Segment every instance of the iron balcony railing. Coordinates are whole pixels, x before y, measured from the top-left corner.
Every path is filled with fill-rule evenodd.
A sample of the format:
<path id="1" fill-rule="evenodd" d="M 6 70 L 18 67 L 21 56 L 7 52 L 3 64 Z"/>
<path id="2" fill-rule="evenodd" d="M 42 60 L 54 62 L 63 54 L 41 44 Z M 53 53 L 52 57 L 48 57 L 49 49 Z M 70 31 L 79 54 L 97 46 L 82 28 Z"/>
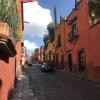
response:
<path id="1" fill-rule="evenodd" d="M 72 43 L 75 43 L 78 39 L 79 38 L 78 29 L 77 29 L 73 32 L 72 30 L 68 35 L 68 41 Z"/>

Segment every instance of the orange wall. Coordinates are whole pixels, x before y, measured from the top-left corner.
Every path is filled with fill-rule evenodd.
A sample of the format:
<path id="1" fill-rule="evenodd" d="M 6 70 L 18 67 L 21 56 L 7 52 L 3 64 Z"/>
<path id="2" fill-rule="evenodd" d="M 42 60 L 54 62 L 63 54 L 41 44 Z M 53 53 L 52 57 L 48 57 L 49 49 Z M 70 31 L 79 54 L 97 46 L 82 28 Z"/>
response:
<path id="1" fill-rule="evenodd" d="M 58 55 L 57 60 L 58 58 L 58 62 L 57 66 L 60 68 L 64 67 L 63 66 L 63 64 L 61 64 L 61 58 L 64 53 L 64 49 L 65 45 L 64 47 L 65 42 L 64 33 L 64 22 L 63 20 L 55 30 L 55 45 L 56 49 L 55 47 L 55 54 L 59 54 Z M 61 36 L 61 46 L 60 47 L 56 47 L 57 44 L 58 42 L 57 43 L 59 33 Z M 56 56 L 57 55 L 55 55 L 55 56 Z"/>
<path id="2" fill-rule="evenodd" d="M 99 44 L 100 38 L 100 23 L 96 24 L 95 26 L 91 27 L 90 31 L 91 29 L 91 40 L 92 50 L 93 58 L 92 56 L 93 60 L 93 64 L 94 66 L 93 71 L 95 76 L 94 77 L 100 78 L 100 42 Z"/>
<path id="3" fill-rule="evenodd" d="M 65 36 L 66 40 L 65 38 L 66 42 L 65 47 L 66 47 L 65 52 L 71 50 L 72 50 L 71 52 L 73 55 L 73 63 L 77 63 L 77 53 L 79 49 L 83 48 L 84 49 L 85 47 L 86 58 L 87 56 L 86 61 L 87 59 L 87 64 L 91 63 L 91 59 L 90 58 L 91 54 L 90 50 L 91 52 L 90 39 L 90 33 L 89 29 L 88 14 L 88 10 L 86 0 L 83 0 L 76 9 L 77 9 L 79 10 L 74 10 L 70 16 L 68 18 L 66 22 L 66 30 L 65 34 L 66 32 Z M 68 24 L 69 22 L 73 17 L 79 17 L 76 19 L 76 23 L 77 25 L 79 38 L 78 39 L 74 44 L 69 42 L 68 39 L 68 35 L 71 31 L 71 26 Z"/>
<path id="4" fill-rule="evenodd" d="M 91 36 L 92 44 L 91 42 L 92 46 L 93 54 L 93 59 L 95 62 L 95 66 L 100 66 L 100 43 L 99 45 L 100 37 L 100 23 L 99 23 L 93 27 L 91 27 Z"/>
<path id="5" fill-rule="evenodd" d="M 61 67 L 61 57 L 64 53 L 64 59 L 65 63 L 64 65 L 66 66 L 64 66 L 67 70 L 69 68 L 66 68 L 67 66 L 67 56 L 66 52 L 70 51 L 70 52 L 72 55 L 72 59 L 73 65 L 76 64 L 77 65 L 76 68 L 77 73 L 79 71 L 78 62 L 78 52 L 80 49 L 84 49 L 85 50 L 85 54 L 86 64 L 85 70 L 84 72 L 91 78 L 100 78 L 100 52 L 99 54 L 100 48 L 99 43 L 100 37 L 99 39 L 100 35 L 100 23 L 90 28 L 89 23 L 89 18 L 88 9 L 87 0 L 82 0 L 80 4 L 75 8 L 67 18 L 65 22 L 65 29 L 64 26 L 64 22 L 62 21 L 55 30 L 55 43 L 57 43 L 57 37 L 59 33 L 61 33 L 62 45 L 60 48 L 56 48 L 56 54 L 58 54 L 58 61 L 59 65 L 57 65 Z M 77 17 L 76 22 L 75 20 L 78 30 L 78 34 L 79 36 L 78 40 L 74 43 L 69 42 L 68 39 L 68 35 L 71 31 L 71 25 L 69 25 L 69 22 L 75 17 Z M 72 71 L 74 71 L 74 65 L 72 69 Z M 64 49 L 64 52 L 63 51 Z"/>
<path id="6" fill-rule="evenodd" d="M 14 87 L 14 81 L 16 72 L 15 71 L 15 57 L 11 57 L 13 58 L 9 58 L 9 62 L 8 63 L 4 63 L 6 62 L 0 59 L 0 80 L 2 80 L 3 84 L 2 82 L 2 87 L 0 89 L 0 100 L 7 100 L 8 96 L 9 92 L 10 94 L 10 89 L 11 91 Z M 20 64 L 21 52 L 21 39 L 20 41 L 16 43 L 16 47 L 17 53 L 16 58 L 17 70 L 16 68 L 17 72 L 17 75 L 19 75 L 21 70 L 19 68 Z M 20 0 L 17 0 L 17 5 L 18 3 L 17 8 L 18 6 L 18 12 L 20 16 L 20 25 L 19 34 L 21 37 L 22 39 L 22 24 L 21 20 L 22 22 L 21 15 L 21 7 Z"/>
<path id="7" fill-rule="evenodd" d="M 9 63 L 5 63 L 5 61 L 1 60 L 0 61 L 0 80 L 2 80 L 1 94 L 1 96 L 0 100 L 7 100 L 8 92 L 10 92 L 10 89 L 11 91 L 14 87 L 14 83 L 15 73 L 15 58 L 9 58 Z"/>
<path id="8" fill-rule="evenodd" d="M 17 72 L 17 78 L 21 73 L 21 62 L 20 64 L 21 56 L 21 41 L 18 41 L 16 44 L 17 55 L 16 56 L 16 72 L 17 70 L 16 74 Z"/>
<path id="9" fill-rule="evenodd" d="M 20 17 L 20 27 L 18 33 L 20 37 L 20 39 L 16 44 L 16 49 L 17 53 L 16 58 L 16 66 L 17 64 L 16 68 L 18 69 L 16 69 L 17 73 L 16 71 L 17 75 L 18 76 L 19 76 L 21 72 L 21 66 L 20 62 L 21 58 L 21 48 L 22 34 L 22 15 L 21 8 L 22 10 L 20 0 L 16 0 L 17 2 L 17 10 Z"/>

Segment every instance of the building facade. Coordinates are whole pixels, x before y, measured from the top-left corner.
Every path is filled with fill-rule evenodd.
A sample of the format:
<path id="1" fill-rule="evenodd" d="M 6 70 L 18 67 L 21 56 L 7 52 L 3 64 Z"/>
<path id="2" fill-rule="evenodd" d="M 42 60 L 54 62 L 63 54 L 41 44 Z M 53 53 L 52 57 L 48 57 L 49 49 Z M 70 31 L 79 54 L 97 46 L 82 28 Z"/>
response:
<path id="1" fill-rule="evenodd" d="M 41 46 L 40 49 L 40 63 L 46 62 L 45 61 L 45 50 L 44 46 Z"/>
<path id="2" fill-rule="evenodd" d="M 63 20 L 58 26 L 55 31 L 55 41 L 56 45 L 57 45 L 55 50 L 56 60 L 56 65 L 62 69 L 65 69 L 65 71 L 70 72 L 75 72 L 90 78 L 95 79 L 100 78 L 100 67 L 99 60 L 100 54 L 98 50 L 100 50 L 99 41 L 98 37 L 100 33 L 100 23 L 97 24 L 91 27 L 89 24 L 89 17 L 88 4 L 87 0 L 80 0 L 69 16 L 64 19 Z M 60 40 L 60 46 L 58 45 L 59 43 Z M 65 66 L 62 66 L 63 65 Z"/>
<path id="3" fill-rule="evenodd" d="M 65 40 L 64 36 L 65 28 L 65 22 L 63 19 L 58 26 L 56 28 L 54 33 L 55 35 L 55 41 L 54 39 L 55 43 L 55 61 L 56 67 L 61 68 L 59 69 L 63 69 L 65 64 L 63 63 L 65 63 L 64 60 L 64 55 L 65 43 L 64 38 Z"/>
<path id="4" fill-rule="evenodd" d="M 5 23 L 1 21 L 0 24 L 0 100 L 8 100 L 10 96 L 11 92 L 13 89 L 15 85 L 16 78 L 18 75 L 20 70 L 18 70 L 18 64 L 20 65 L 21 49 L 21 45 L 19 41 L 16 42 L 14 38 L 11 30 L 11 26 L 9 25 L 7 24 L 9 23 Z M 22 26 L 21 22 L 22 24 L 21 13 L 21 7 L 20 0 L 11 0 L 13 1 L 9 1 L 9 5 L 6 6 L 9 6 L 12 2 L 14 7 L 16 10 L 17 8 L 16 13 L 19 14 L 20 18 L 20 29 L 17 31 L 19 31 L 18 33 L 21 37 L 22 33 Z M 5 2 L 3 2 L 3 3 L 7 3 Z M 5 14 L 7 13 L 5 12 L 4 12 Z M 17 53 L 17 57 L 16 55 Z M 8 3 L 8 0 L 7 2 Z"/>
<path id="5" fill-rule="evenodd" d="M 50 63 L 54 64 L 55 58 L 55 45 L 54 40 L 52 43 L 50 42 L 49 41 L 46 49 L 45 52 L 45 61 L 49 62 Z"/>

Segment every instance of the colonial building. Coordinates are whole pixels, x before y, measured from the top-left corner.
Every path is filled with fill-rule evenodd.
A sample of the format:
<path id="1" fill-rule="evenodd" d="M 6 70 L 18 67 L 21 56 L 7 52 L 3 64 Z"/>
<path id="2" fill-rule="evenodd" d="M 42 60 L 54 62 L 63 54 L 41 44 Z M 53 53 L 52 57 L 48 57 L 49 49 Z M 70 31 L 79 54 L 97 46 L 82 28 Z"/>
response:
<path id="1" fill-rule="evenodd" d="M 55 61 L 56 67 L 61 68 L 59 69 L 63 69 L 65 64 L 64 63 L 64 57 L 65 43 L 65 39 L 64 41 L 65 37 L 64 39 L 65 27 L 65 20 L 62 20 L 58 26 L 56 28 L 54 34 L 55 32 L 55 41 L 54 39 L 55 43 Z"/>
<path id="2" fill-rule="evenodd" d="M 41 46 L 40 49 L 40 63 L 43 63 L 45 60 L 45 50 L 44 46 Z"/>
<path id="3" fill-rule="evenodd" d="M 2 16 L 0 15 L 1 19 L 0 20 L 0 100 L 8 100 L 8 99 L 13 88 L 14 88 L 16 77 L 19 73 L 20 70 L 17 70 L 20 65 L 21 49 L 21 45 L 19 41 L 21 41 L 22 31 L 22 27 L 21 10 L 21 5 L 20 0 L 16 0 L 8 1 L 8 0 L 6 1 L 6 0 L 1 3 L 3 4 L 0 4 L 0 7 L 2 7 L 2 9 L 7 9 L 1 11 L 1 8 L 0 10 L 0 14 L 2 13 Z M 19 15 L 20 19 L 18 20 L 17 21 L 15 26 L 14 20 L 15 20 L 15 22 Z M 20 25 L 20 26 L 20 30 L 19 28 L 15 33 L 15 30 L 16 30 L 18 26 L 16 25 Z M 12 9 L 14 14 L 13 16 L 10 15 L 12 12 Z M 9 12 L 10 17 L 9 15 L 9 19 L 7 13 Z M 20 38 L 18 40 L 17 34 Z M 10 12 L 9 9 L 10 8 L 11 11 Z M 7 10 L 9 11 L 5 12 Z M 17 17 L 16 18 L 16 19 L 13 18 Z M 5 5 L 6 2 L 6 6 Z M 4 12 L 4 16 L 3 15 Z M 14 31 L 13 29 L 14 29 L 15 29 Z M 17 57 L 16 55 L 17 53 Z M 6 19 L 3 19 L 4 18 Z"/>
<path id="4" fill-rule="evenodd" d="M 48 42 L 47 49 L 45 51 L 45 61 L 49 62 L 54 64 L 55 58 L 55 43 L 54 42 L 50 43 L 52 42 Z"/>
<path id="5" fill-rule="evenodd" d="M 70 14 L 69 16 L 64 19 L 63 20 L 58 26 L 55 30 L 55 36 L 56 50 L 55 48 L 56 61 L 55 61 L 58 68 L 60 68 L 64 69 L 69 72 L 77 72 L 90 78 L 95 79 L 100 78 L 100 62 L 99 64 L 100 55 L 99 51 L 100 49 L 99 42 L 100 28 L 100 24 L 99 22 L 96 24 L 92 26 L 90 26 L 89 21 L 89 17 L 88 4 L 87 0 L 80 0 L 76 6 Z M 65 66 L 62 66 L 63 65 Z"/>

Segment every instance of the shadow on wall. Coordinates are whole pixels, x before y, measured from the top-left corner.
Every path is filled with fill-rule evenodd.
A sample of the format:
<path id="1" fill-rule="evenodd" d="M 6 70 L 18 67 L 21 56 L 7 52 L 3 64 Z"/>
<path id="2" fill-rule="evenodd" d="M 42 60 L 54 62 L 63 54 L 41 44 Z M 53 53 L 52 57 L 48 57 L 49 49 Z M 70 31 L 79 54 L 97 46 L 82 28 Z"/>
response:
<path id="1" fill-rule="evenodd" d="M 2 80 L 0 78 L 0 100 L 1 100 L 2 90 Z"/>
<path id="2" fill-rule="evenodd" d="M 0 60 L 2 60 L 6 63 L 9 63 L 9 57 L 5 55 L 1 54 L 0 55 Z"/>

